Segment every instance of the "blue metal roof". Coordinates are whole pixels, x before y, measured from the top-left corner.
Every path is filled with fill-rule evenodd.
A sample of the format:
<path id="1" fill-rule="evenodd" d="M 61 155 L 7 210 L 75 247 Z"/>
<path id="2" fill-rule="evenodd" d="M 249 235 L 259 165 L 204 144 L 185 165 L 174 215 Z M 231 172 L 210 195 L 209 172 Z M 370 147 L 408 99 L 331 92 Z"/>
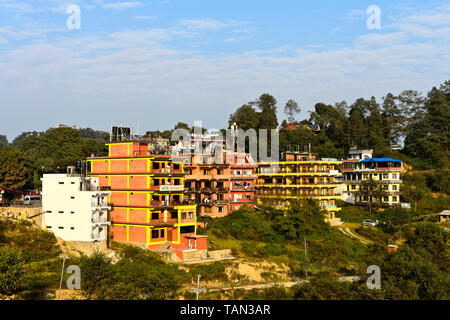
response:
<path id="1" fill-rule="evenodd" d="M 390 158 L 372 158 L 370 159 L 366 159 L 359 161 L 362 162 L 368 163 L 375 162 L 401 162 L 401 160 Z"/>

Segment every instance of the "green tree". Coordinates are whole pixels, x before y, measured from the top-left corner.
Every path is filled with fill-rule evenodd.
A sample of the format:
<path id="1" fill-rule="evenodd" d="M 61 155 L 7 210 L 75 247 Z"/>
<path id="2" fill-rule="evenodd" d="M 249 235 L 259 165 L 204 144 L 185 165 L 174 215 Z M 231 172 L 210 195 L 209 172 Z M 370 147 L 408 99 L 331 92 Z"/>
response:
<path id="1" fill-rule="evenodd" d="M 403 176 L 404 182 L 402 186 L 402 194 L 405 199 L 413 203 L 414 207 L 414 210 L 417 210 L 417 204 L 429 191 L 426 181 L 425 177 L 421 174 L 408 174 Z"/>
<path id="2" fill-rule="evenodd" d="M 358 191 L 358 195 L 362 197 L 367 197 L 368 201 L 369 210 L 369 214 L 372 215 L 372 205 L 377 201 L 381 204 L 382 199 L 385 195 L 386 194 L 383 190 L 382 188 L 382 184 L 377 183 L 376 181 L 371 178 L 370 179 L 362 181 L 360 185 L 360 190 Z"/>
<path id="3" fill-rule="evenodd" d="M 21 283 L 26 271 L 25 265 L 20 253 L 17 249 L 5 247 L 0 247 L 0 294 L 11 295 L 15 293 L 20 289 Z"/>
<path id="4" fill-rule="evenodd" d="M 188 125 L 188 124 L 182 122 L 178 122 L 174 127 L 174 129 L 184 129 L 188 131 L 189 132 L 191 132 L 191 128 Z"/>
<path id="5" fill-rule="evenodd" d="M 228 123 L 229 127 L 234 123 L 236 123 L 238 127 L 243 130 L 253 129 L 257 129 L 259 122 L 259 116 L 257 112 L 254 107 L 248 104 L 245 104 L 238 108 L 235 113 L 230 115 Z"/>
<path id="6" fill-rule="evenodd" d="M 259 129 L 276 129 L 278 126 L 278 122 L 276 113 L 277 109 L 276 105 L 278 101 L 274 97 L 266 93 L 261 95 L 255 103 L 260 111 L 259 114 Z"/>
<path id="7" fill-rule="evenodd" d="M 403 130 L 402 130 L 405 122 L 404 113 L 400 106 L 398 105 L 397 101 L 397 97 L 390 93 L 381 99 L 383 99 L 382 109 L 385 120 L 385 128 L 388 142 L 394 144 L 398 143 L 400 137 Z"/>
<path id="8" fill-rule="evenodd" d="M 288 121 L 289 123 L 293 123 L 295 120 L 295 114 L 299 113 L 301 111 L 298 105 L 295 101 L 291 99 L 286 104 L 284 108 L 284 112 L 288 117 Z"/>
<path id="9" fill-rule="evenodd" d="M 306 200 L 302 201 L 294 201 L 290 206 L 283 216 L 278 216 L 274 222 L 274 227 L 277 232 L 284 235 L 287 240 L 298 242 L 302 242 L 305 237 L 309 237 L 313 235 L 323 235 L 329 232 L 329 227 L 324 220 L 323 215 L 316 203 L 312 200 Z"/>
<path id="10" fill-rule="evenodd" d="M 20 151 L 8 147 L 4 147 L 0 152 L 0 186 L 11 188 L 20 188 L 24 186 L 27 182 L 28 176 L 28 171 L 26 167 L 26 162 L 24 156 Z"/>
<path id="11" fill-rule="evenodd" d="M 7 146 L 9 143 L 7 137 L 4 135 L 0 135 L 0 147 L 5 146 Z"/>
<path id="12" fill-rule="evenodd" d="M 347 120 L 345 128 L 347 145 L 350 146 L 367 146 L 367 128 L 365 124 L 366 105 L 366 101 L 363 99 L 358 99 L 351 107 L 349 112 L 349 116 Z"/>

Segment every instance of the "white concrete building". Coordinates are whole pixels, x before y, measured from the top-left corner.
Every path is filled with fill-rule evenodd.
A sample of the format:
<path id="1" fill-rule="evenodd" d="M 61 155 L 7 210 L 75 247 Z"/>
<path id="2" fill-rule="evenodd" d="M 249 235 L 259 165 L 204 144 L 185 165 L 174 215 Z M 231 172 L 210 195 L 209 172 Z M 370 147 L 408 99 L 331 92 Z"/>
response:
<path id="1" fill-rule="evenodd" d="M 90 242 L 107 240 L 109 221 L 108 214 L 109 207 L 107 202 L 110 191 L 100 191 L 97 177 L 86 177 L 75 174 L 44 174 L 42 180 L 42 207 L 43 212 L 42 221 L 42 227 L 52 232 L 58 237 L 66 241 L 77 241 Z"/>

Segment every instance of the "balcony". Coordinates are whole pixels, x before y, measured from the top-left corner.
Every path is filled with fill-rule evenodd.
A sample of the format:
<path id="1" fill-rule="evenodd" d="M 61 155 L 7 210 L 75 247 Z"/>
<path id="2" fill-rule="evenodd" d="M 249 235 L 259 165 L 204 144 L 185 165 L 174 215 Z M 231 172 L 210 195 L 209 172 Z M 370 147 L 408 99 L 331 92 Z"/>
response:
<path id="1" fill-rule="evenodd" d="M 196 203 L 196 202 L 192 200 L 174 201 L 164 201 L 166 200 L 160 201 L 152 200 L 150 203 L 151 207 L 170 207 L 188 205 L 195 205 Z"/>
<path id="2" fill-rule="evenodd" d="M 91 219 L 91 223 L 95 225 L 110 225 L 110 223 L 107 219 L 106 217 L 101 217 L 103 218 L 93 218 Z"/>

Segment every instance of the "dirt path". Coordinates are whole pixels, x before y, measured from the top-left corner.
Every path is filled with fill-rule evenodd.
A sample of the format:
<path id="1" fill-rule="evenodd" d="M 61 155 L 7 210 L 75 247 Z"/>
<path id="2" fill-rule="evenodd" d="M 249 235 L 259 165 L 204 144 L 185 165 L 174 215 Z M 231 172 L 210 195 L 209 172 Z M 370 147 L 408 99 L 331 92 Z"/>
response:
<path id="1" fill-rule="evenodd" d="M 351 231 L 350 230 L 349 228 L 339 228 L 339 229 L 343 234 L 347 236 L 355 239 L 366 245 L 374 243 L 372 241 L 365 238 L 361 236 L 357 235 Z"/>
<path id="2" fill-rule="evenodd" d="M 276 286 L 280 286 L 286 288 L 292 287 L 292 286 L 296 285 L 300 285 L 305 283 L 309 283 L 309 280 L 301 280 L 299 281 L 293 281 L 274 283 L 269 283 L 257 284 L 241 286 L 232 287 L 214 288 L 210 289 L 206 289 L 208 293 L 209 292 L 226 291 L 239 289 L 248 290 L 263 289 L 272 287 Z"/>

